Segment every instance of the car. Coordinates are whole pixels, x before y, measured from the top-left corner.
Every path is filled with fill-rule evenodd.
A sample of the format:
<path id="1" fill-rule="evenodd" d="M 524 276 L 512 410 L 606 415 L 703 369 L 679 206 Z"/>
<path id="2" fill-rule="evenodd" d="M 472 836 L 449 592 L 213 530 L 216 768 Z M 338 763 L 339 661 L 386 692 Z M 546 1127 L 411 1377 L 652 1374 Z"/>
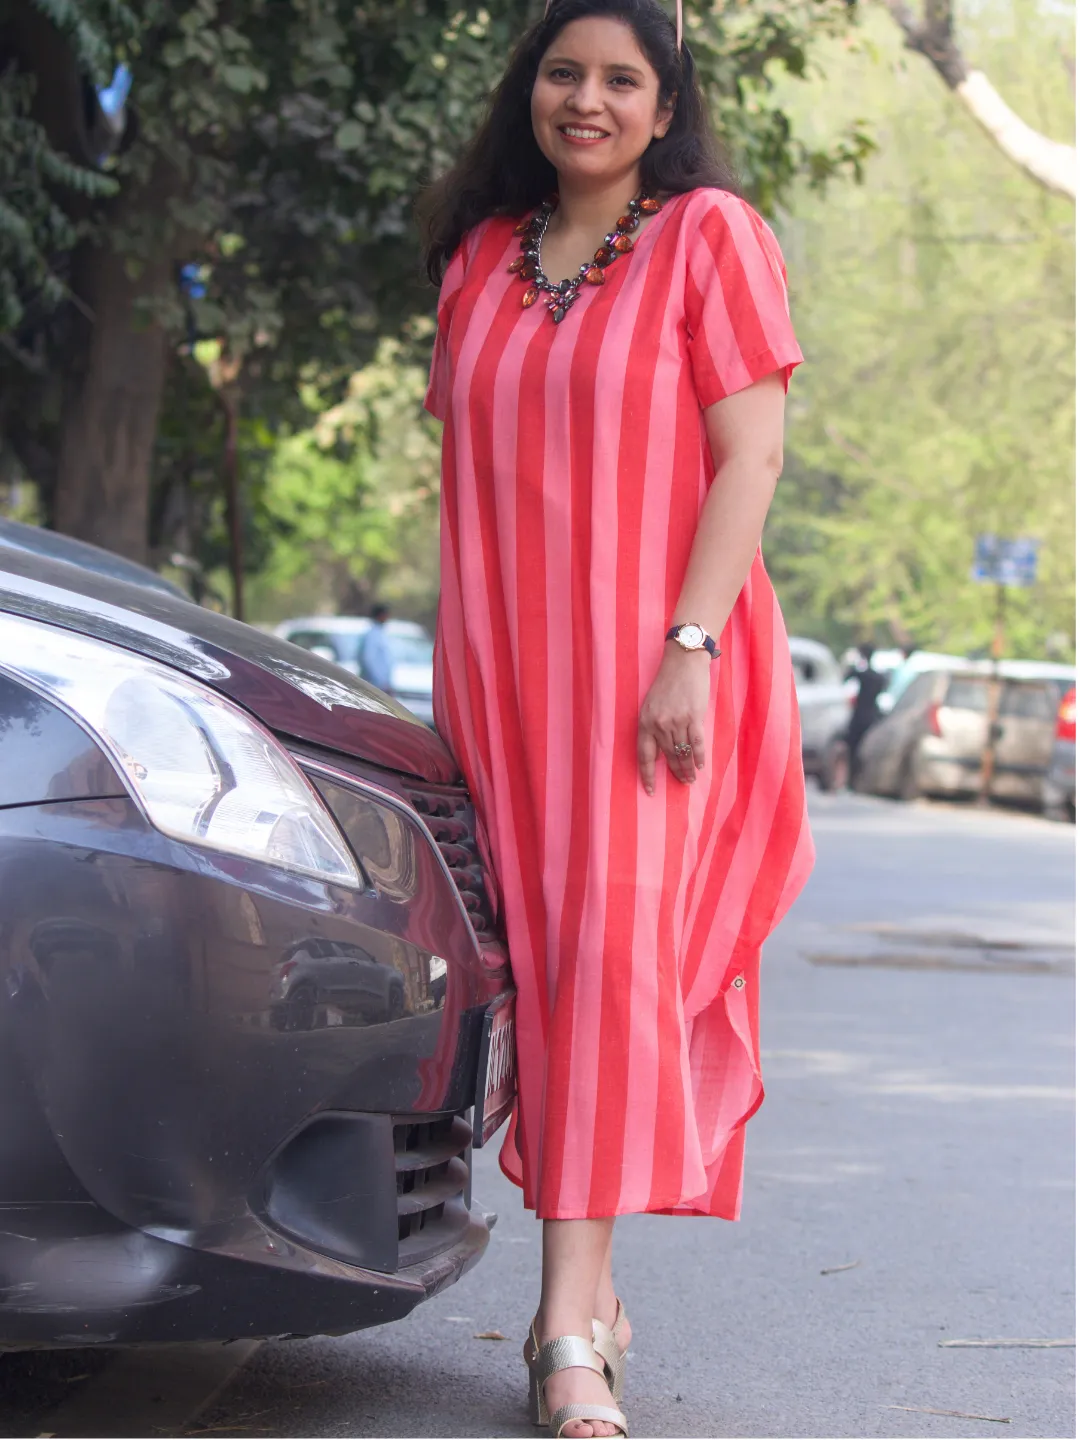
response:
<path id="1" fill-rule="evenodd" d="M 966 668 L 925 669 L 909 681 L 891 711 L 864 737 L 857 789 L 907 800 L 930 794 L 968 798 L 979 792 L 986 741 L 992 668 L 990 662 L 968 662 Z M 991 789 L 992 798 L 1041 804 L 1043 778 L 1050 760 L 1059 696 L 1054 680 L 1027 677 L 1024 663 L 1002 662 L 1000 706 L 994 737 L 994 770 Z"/>
<path id="2" fill-rule="evenodd" d="M 92 572 L 153 589 L 180 599 L 189 598 L 179 586 L 146 566 L 83 541 L 37 526 L 0 516 L 0 564 L 6 551 L 17 551 L 53 560 L 62 560 Z"/>
<path id="3" fill-rule="evenodd" d="M 849 765 L 847 735 L 857 688 L 853 681 L 845 680 L 840 664 L 829 647 L 815 640 L 793 636 L 789 639 L 802 732 L 803 765 L 806 776 L 815 778 L 821 790 L 828 792 L 844 788 L 848 781 Z"/>
<path id="4" fill-rule="evenodd" d="M 1076 815 L 1075 796 L 1076 740 L 1076 689 L 1074 685 L 1065 692 L 1058 709 L 1054 740 L 1050 763 L 1043 784 L 1043 811 L 1051 818 L 1066 818 L 1075 823 Z"/>
<path id="5" fill-rule="evenodd" d="M 472 1153 L 504 1120 L 513 1101 L 513 989 L 492 886 L 477 853 L 474 810 L 455 761 L 437 736 L 400 705 L 329 661 L 165 591 L 14 546 L 0 551 L 0 1328 L 0 1349 L 342 1333 L 401 1318 L 480 1260 L 493 1222 L 472 1193 Z"/>
<path id="6" fill-rule="evenodd" d="M 433 641 L 423 626 L 414 621 L 392 618 L 384 622 L 392 660 L 391 682 L 393 695 L 422 722 L 433 728 Z M 360 655 L 363 637 L 374 622 L 368 616 L 314 616 L 288 620 L 277 625 L 274 632 L 280 637 L 337 663 L 357 676 L 361 674 Z"/>
<path id="7" fill-rule="evenodd" d="M 270 1022 L 280 1030 L 309 1030 L 315 1028 L 322 1007 L 339 1012 L 338 1024 L 346 1016 L 362 1021 L 399 1019 L 405 1012 L 405 982 L 399 968 L 379 961 L 369 951 L 347 941 L 308 938 L 289 950 L 273 974 Z M 436 971 L 445 964 L 437 956 L 428 968 Z"/>
<path id="8" fill-rule="evenodd" d="M 884 716 L 892 711 L 907 688 L 918 676 L 928 671 L 934 671 L 969 668 L 972 663 L 970 658 L 946 653 L 916 650 L 891 668 L 887 684 L 877 699 L 878 709 Z"/>

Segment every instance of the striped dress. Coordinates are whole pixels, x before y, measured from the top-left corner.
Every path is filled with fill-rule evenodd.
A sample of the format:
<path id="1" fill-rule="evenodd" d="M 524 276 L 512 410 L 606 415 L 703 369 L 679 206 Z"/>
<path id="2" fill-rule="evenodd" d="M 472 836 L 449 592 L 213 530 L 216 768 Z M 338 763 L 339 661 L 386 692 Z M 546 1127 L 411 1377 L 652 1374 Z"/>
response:
<path id="1" fill-rule="evenodd" d="M 792 669 L 782 617 L 759 552 L 722 637 L 706 722 L 707 766 L 689 788 L 672 779 L 661 759 L 652 798 L 640 783 L 636 751 L 639 709 L 657 671 L 713 471 L 702 409 L 776 371 L 787 377 L 802 358 L 788 318 L 783 262 L 772 232 L 749 206 L 724 191 L 702 189 L 670 199 L 626 255 L 555 326 L 543 305 L 522 309 L 523 284 L 506 269 L 519 250 L 513 219 L 491 218 L 469 233 L 451 261 L 442 287 L 427 409 L 443 421 L 441 595 L 435 659 L 435 720 L 470 785 L 517 985 L 518 1103 L 501 1151 L 502 1166 L 540 1218 L 585 1218 L 645 1211 L 738 1217 L 742 1184 L 744 1125 L 763 1099 L 757 1039 L 760 946 L 799 891 L 812 865 Z"/>

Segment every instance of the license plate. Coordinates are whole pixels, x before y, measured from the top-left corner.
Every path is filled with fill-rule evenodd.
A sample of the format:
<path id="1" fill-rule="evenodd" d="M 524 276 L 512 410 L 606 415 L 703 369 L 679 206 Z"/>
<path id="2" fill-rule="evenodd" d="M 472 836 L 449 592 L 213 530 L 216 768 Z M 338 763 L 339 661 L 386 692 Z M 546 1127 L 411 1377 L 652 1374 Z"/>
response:
<path id="1" fill-rule="evenodd" d="M 474 1146 L 479 1149 L 500 1127 L 509 1116 L 516 1094 L 515 995 L 511 992 L 500 996 L 488 1008 L 484 1017 L 481 1039 L 476 1102 L 474 1109 Z"/>

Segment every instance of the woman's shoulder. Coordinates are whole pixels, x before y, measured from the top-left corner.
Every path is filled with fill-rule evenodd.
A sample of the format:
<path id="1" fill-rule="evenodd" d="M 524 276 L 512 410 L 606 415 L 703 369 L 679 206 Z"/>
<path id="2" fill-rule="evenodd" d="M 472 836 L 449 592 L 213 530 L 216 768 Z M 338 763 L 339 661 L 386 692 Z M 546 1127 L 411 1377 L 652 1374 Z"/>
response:
<path id="1" fill-rule="evenodd" d="M 685 202 L 683 210 L 683 225 L 693 229 L 743 231 L 748 227 L 757 233 L 772 236 L 772 232 L 766 221 L 750 203 L 736 193 L 715 187 L 701 187 L 685 193 Z"/>
<path id="2" fill-rule="evenodd" d="M 500 253 L 518 222 L 518 217 L 494 215 L 484 219 L 466 233 L 462 239 L 460 248 L 466 267 L 473 263 L 481 253 L 493 242 L 498 246 Z"/>

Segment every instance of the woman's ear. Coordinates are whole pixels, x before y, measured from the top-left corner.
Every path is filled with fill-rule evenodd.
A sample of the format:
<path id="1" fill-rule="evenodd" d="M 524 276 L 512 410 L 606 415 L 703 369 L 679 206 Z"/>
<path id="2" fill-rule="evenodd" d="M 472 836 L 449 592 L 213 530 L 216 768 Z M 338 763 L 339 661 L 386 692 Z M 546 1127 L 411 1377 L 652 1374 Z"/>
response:
<path id="1" fill-rule="evenodd" d="M 674 117 L 677 94 L 673 94 L 668 102 L 661 105 L 658 109 L 656 122 L 654 126 L 654 139 L 660 139 L 664 137 L 669 129 Z"/>

